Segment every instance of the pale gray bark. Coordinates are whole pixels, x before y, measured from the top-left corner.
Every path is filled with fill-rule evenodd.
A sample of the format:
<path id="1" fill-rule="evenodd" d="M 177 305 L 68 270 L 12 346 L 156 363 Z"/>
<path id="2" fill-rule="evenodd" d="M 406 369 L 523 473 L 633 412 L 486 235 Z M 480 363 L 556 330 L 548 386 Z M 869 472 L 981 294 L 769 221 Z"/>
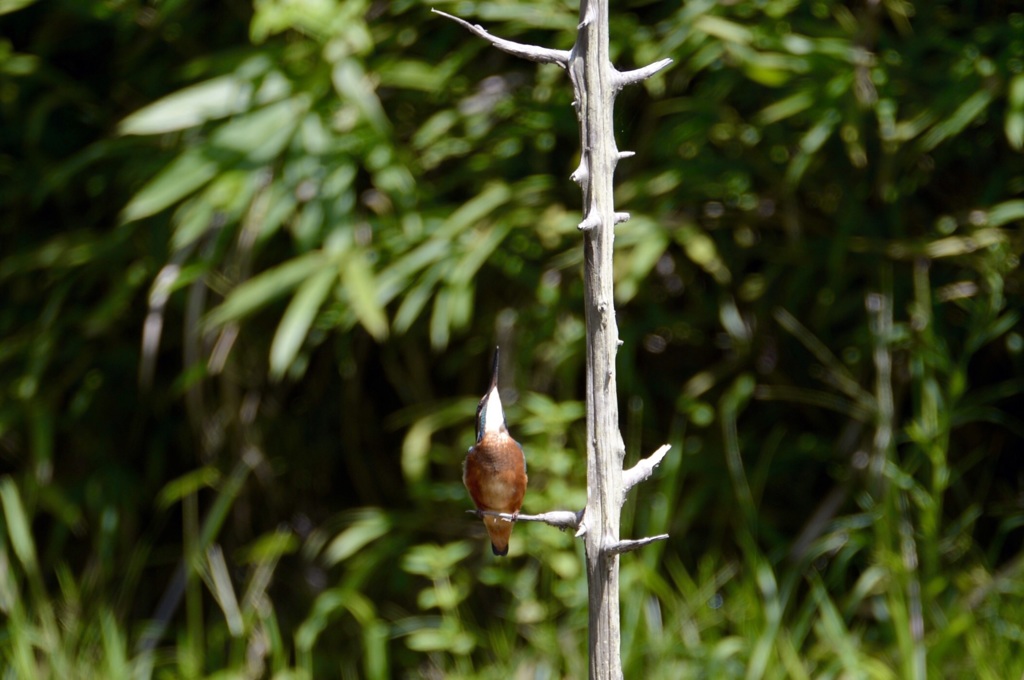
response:
<path id="1" fill-rule="evenodd" d="M 613 129 L 613 105 L 616 94 L 625 86 L 643 81 L 672 62 L 668 58 L 635 70 L 618 72 L 609 59 L 607 0 L 581 0 L 577 40 L 569 52 L 525 45 L 495 37 L 481 27 L 441 12 L 498 48 L 531 61 L 559 64 L 568 71 L 575 96 L 574 107 L 580 124 L 581 162 L 571 177 L 583 190 L 583 216 L 579 225 L 584 241 L 585 314 L 587 330 L 587 506 L 582 512 L 558 511 L 535 516 L 501 516 L 510 521 L 542 521 L 563 528 L 574 526 L 585 541 L 589 595 L 589 624 L 590 678 L 619 680 L 622 676 L 620 650 L 619 555 L 668 537 L 663 535 L 634 540 L 619 540 L 620 514 L 627 490 L 650 476 L 670 448 L 666 444 L 624 474 L 625 449 L 619 427 L 615 362 L 619 341 L 614 305 L 613 274 L 614 226 L 629 219 L 629 213 L 615 211 L 613 196 L 613 174 L 618 161 L 634 154 L 617 150 Z"/>

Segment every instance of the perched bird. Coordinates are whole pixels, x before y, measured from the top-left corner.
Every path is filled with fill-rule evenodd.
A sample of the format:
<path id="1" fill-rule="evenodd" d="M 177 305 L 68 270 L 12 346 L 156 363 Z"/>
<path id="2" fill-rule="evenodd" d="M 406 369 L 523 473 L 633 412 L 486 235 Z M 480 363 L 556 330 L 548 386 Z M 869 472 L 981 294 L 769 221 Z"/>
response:
<path id="1" fill-rule="evenodd" d="M 518 515 L 522 505 L 527 484 L 527 473 L 524 453 L 520 445 L 509 435 L 498 391 L 498 350 L 496 349 L 490 388 L 480 401 L 477 411 L 477 441 L 470 449 L 463 465 L 463 481 L 478 510 Z M 493 553 L 498 556 L 506 556 L 513 523 L 494 516 L 483 516 L 485 527 L 491 540 Z"/>

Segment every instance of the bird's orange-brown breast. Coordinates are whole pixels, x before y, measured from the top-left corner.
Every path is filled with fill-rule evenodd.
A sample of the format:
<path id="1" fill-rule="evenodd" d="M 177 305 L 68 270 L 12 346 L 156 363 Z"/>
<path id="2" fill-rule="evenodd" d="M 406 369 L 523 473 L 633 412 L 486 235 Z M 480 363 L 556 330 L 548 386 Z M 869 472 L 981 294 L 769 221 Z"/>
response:
<path id="1" fill-rule="evenodd" d="M 464 483 L 478 509 L 511 514 L 517 513 L 522 506 L 527 484 L 525 458 L 521 447 L 506 432 L 486 434 L 475 446 L 471 447 L 464 463 L 463 478 Z M 484 518 L 485 526 L 491 539 L 495 554 L 503 555 L 507 553 L 513 522 L 489 516 Z"/>

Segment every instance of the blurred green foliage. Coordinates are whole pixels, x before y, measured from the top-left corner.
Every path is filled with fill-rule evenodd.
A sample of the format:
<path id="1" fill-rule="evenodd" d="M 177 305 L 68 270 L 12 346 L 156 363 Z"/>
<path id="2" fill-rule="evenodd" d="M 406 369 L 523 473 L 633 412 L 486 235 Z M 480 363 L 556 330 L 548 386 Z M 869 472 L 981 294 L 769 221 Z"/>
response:
<path id="1" fill-rule="evenodd" d="M 493 560 L 461 485 L 460 468 L 494 344 L 501 344 L 509 426 L 526 448 L 531 478 L 525 512 L 585 505 L 579 192 L 568 178 L 579 153 L 569 85 L 559 68 L 517 62 L 429 12 L 430 3 L 319 0 L 207 2 L 0 1 L 0 292 L 0 622 L 3 677 L 585 677 L 586 587 L 579 542 L 547 526 L 518 526 L 508 559 Z M 673 68 L 618 97 L 618 145 L 637 154 L 619 166 L 617 205 L 634 218 L 616 229 L 620 370 L 627 465 L 667 440 L 674 451 L 627 502 L 623 536 L 669 532 L 672 540 L 621 558 L 625 674 L 653 678 L 1020 677 L 1024 636 L 1024 465 L 1024 343 L 1019 259 L 1024 243 L 1024 14 L 1006 3 L 749 0 L 613 1 L 612 51 L 621 69 L 672 56 Z M 434 3 L 509 38 L 568 49 L 578 18 L 569 1 Z"/>

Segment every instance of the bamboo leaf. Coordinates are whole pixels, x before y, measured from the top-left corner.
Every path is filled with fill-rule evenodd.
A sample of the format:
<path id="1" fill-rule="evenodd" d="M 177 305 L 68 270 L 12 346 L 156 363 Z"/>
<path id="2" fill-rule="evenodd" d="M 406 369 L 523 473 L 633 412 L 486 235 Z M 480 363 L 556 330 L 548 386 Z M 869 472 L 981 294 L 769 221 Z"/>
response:
<path id="1" fill-rule="evenodd" d="M 332 286 L 338 279 L 337 269 L 324 260 L 321 268 L 312 272 L 300 286 L 285 312 L 279 324 L 270 349 L 270 374 L 273 379 L 278 379 L 287 372 L 306 338 L 317 313 L 322 306 Z"/>
<path id="2" fill-rule="evenodd" d="M 211 466 L 204 466 L 168 482 L 160 491 L 157 497 L 157 506 L 162 509 L 166 509 L 188 496 L 192 495 L 205 488 L 215 488 L 221 477 L 220 471 Z"/>
<path id="3" fill-rule="evenodd" d="M 318 268 L 324 259 L 321 252 L 313 252 L 292 259 L 257 276 L 241 284 L 232 291 L 221 305 L 210 312 L 206 320 L 206 326 L 213 327 L 239 320 L 245 317 L 287 293 L 306 279 L 310 270 Z"/>
<path id="4" fill-rule="evenodd" d="M 947 139 L 961 132 L 968 125 L 984 112 L 993 99 L 992 93 L 987 90 L 980 90 L 969 97 L 946 119 L 937 124 L 923 136 L 920 143 L 923 150 L 930 151 Z"/>
<path id="5" fill-rule="evenodd" d="M 1008 109 L 1004 126 L 1006 136 L 1011 147 L 1019 151 L 1024 149 L 1024 75 L 1017 75 L 1010 82 L 1008 90 Z"/>
<path id="6" fill-rule="evenodd" d="M 191 194 L 211 180 L 218 172 L 219 164 L 213 159 L 206 156 L 202 149 L 189 149 L 184 152 L 146 184 L 129 202 L 122 211 L 121 218 L 122 222 L 129 222 L 153 215 Z"/>
<path id="7" fill-rule="evenodd" d="M 753 41 L 753 33 L 746 27 L 718 16 L 705 15 L 698 18 L 694 23 L 694 28 L 707 34 L 718 38 L 723 41 L 746 45 Z"/>
<path id="8" fill-rule="evenodd" d="M 387 514 L 378 509 L 370 508 L 359 511 L 356 521 L 336 536 L 327 546 L 324 551 L 324 558 L 327 564 L 336 565 L 354 555 L 370 543 L 387 534 L 392 529 L 392 524 Z"/>
<path id="9" fill-rule="evenodd" d="M 355 253 L 344 261 L 341 277 L 348 299 L 357 318 L 362 326 L 378 341 L 384 340 L 388 335 L 388 320 L 378 299 L 378 287 L 369 264 L 361 254 Z"/>
<path id="10" fill-rule="evenodd" d="M 122 135 L 148 135 L 164 133 L 192 128 L 208 121 L 228 116 L 245 110 L 249 105 L 252 94 L 252 84 L 233 75 L 218 77 L 181 89 L 138 110 L 126 117 L 118 126 L 118 133 Z"/>
<path id="11" fill-rule="evenodd" d="M 218 148 L 241 155 L 255 163 L 263 163 L 277 156 L 292 137 L 308 107 L 305 97 L 295 97 L 281 101 L 251 112 L 230 121 L 218 128 L 210 137 L 210 144 Z"/>
<path id="12" fill-rule="evenodd" d="M 7 532 L 11 540 L 11 546 L 26 572 L 34 575 L 37 571 L 37 556 L 28 518 L 17 487 L 12 477 L 6 475 L 0 482 L 0 502 L 2 506 L 7 527 Z"/>

